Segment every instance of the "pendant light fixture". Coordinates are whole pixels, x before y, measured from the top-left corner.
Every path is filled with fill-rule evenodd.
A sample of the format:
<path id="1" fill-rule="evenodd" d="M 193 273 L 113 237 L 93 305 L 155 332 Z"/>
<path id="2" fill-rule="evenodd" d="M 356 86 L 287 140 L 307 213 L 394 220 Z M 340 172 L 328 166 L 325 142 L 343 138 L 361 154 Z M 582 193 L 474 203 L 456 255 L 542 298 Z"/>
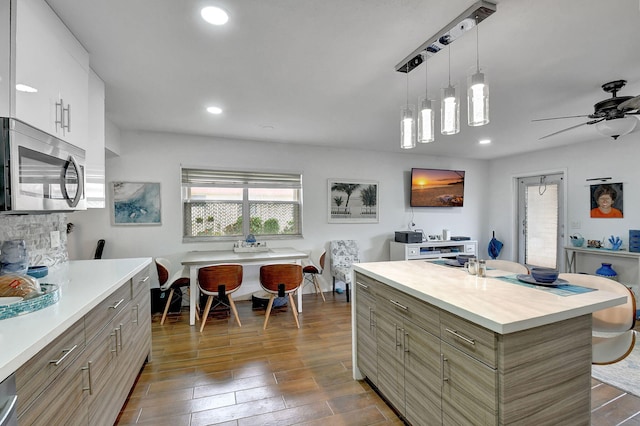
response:
<path id="1" fill-rule="evenodd" d="M 406 96 L 407 101 L 406 106 L 403 106 L 401 110 L 401 148 L 406 149 L 411 149 L 416 146 L 415 137 L 414 106 L 409 104 L 409 74 L 407 71 L 406 75 L 407 97 Z"/>
<path id="2" fill-rule="evenodd" d="M 451 135 L 459 133 L 460 129 L 459 110 L 459 103 L 455 86 L 451 84 L 451 46 L 448 46 L 449 54 L 449 68 L 448 87 L 441 89 L 441 133 L 444 135 Z"/>
<path id="3" fill-rule="evenodd" d="M 481 71 L 479 64 L 479 48 L 478 25 L 476 24 L 476 64 L 475 70 L 473 70 L 468 77 L 467 82 L 468 126 L 481 126 L 489 123 L 489 90 L 488 81 L 484 72 Z M 477 22 L 478 17 L 475 18 Z"/>
<path id="4" fill-rule="evenodd" d="M 433 101 L 428 98 L 428 78 L 427 55 L 426 50 L 423 54 L 425 69 L 425 96 L 419 100 L 420 109 L 418 117 L 418 142 L 423 143 L 429 143 L 434 141 L 434 116 Z"/>

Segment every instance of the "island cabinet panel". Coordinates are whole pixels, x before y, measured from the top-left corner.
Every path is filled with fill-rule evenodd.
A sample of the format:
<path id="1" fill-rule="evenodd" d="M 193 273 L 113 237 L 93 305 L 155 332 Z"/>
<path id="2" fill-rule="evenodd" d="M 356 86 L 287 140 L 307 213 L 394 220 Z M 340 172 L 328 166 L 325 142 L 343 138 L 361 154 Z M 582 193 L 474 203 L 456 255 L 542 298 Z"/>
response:
<path id="1" fill-rule="evenodd" d="M 588 425 L 590 421 L 591 319 L 590 313 L 544 325 L 505 334 L 500 334 L 416 298 L 358 271 L 356 275 L 355 328 L 357 366 L 388 402 L 410 425 L 550 425 L 565 424 Z M 371 308 L 374 312 L 375 333 L 371 332 Z M 377 357 L 377 367 L 372 366 L 374 349 Z M 370 376 L 373 370 L 378 376 Z"/>
<path id="2" fill-rule="evenodd" d="M 375 283 L 366 277 L 359 276 L 356 282 L 355 290 L 358 303 L 356 306 L 357 325 L 356 330 L 358 346 L 357 362 L 361 372 L 375 385 L 377 385 L 377 363 L 376 318 Z"/>

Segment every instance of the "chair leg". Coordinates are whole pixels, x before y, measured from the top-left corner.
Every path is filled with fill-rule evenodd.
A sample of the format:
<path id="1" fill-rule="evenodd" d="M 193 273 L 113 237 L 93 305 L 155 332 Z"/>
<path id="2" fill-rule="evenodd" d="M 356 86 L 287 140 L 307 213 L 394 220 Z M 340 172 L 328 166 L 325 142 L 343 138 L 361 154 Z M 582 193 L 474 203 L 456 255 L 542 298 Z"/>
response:
<path id="1" fill-rule="evenodd" d="M 349 283 L 345 283 L 346 289 L 346 302 L 349 303 L 350 301 L 350 290 Z"/>
<path id="2" fill-rule="evenodd" d="M 201 322 L 200 332 L 202 332 L 206 322 L 212 303 L 213 299 L 213 296 L 209 295 L 205 307 L 205 309 Z"/>
<path id="3" fill-rule="evenodd" d="M 317 277 L 318 276 L 314 274 L 313 276 L 314 286 L 315 284 L 316 293 L 320 293 L 324 302 L 326 301 L 325 297 L 320 287 Z"/>
<path id="4" fill-rule="evenodd" d="M 172 298 L 172 297 L 174 293 L 174 288 L 171 288 L 170 291 L 165 307 L 161 321 L 161 325 L 163 325 L 165 321 Z"/>
<path id="5" fill-rule="evenodd" d="M 333 293 L 335 293 L 335 286 L 336 280 L 334 275 L 333 280 Z"/>
<path id="6" fill-rule="evenodd" d="M 236 320 L 239 326 L 241 327 L 241 324 L 236 307 L 231 295 L 232 294 L 227 294 L 227 297 L 232 310 L 236 318 Z"/>
<path id="7" fill-rule="evenodd" d="M 265 320 L 263 326 L 263 330 L 266 329 L 268 322 L 271 310 L 275 296 L 274 294 L 270 294 L 270 298 L 267 306 L 265 316 Z"/>
<path id="8" fill-rule="evenodd" d="M 293 296 L 293 292 L 289 293 L 289 299 L 294 317 L 296 322 L 297 328 L 300 328 L 298 317 L 297 310 Z"/>

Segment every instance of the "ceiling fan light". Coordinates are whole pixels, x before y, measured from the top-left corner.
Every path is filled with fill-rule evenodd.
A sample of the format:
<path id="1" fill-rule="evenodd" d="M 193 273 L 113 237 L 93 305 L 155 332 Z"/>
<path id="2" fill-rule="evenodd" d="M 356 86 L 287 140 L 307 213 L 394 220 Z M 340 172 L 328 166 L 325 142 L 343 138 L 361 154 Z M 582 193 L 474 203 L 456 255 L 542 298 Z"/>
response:
<path id="1" fill-rule="evenodd" d="M 634 117 L 625 117 L 621 118 L 600 121 L 596 126 L 597 131 L 604 136 L 611 137 L 616 141 L 618 137 L 626 135 L 633 131 L 636 126 L 638 120 Z"/>

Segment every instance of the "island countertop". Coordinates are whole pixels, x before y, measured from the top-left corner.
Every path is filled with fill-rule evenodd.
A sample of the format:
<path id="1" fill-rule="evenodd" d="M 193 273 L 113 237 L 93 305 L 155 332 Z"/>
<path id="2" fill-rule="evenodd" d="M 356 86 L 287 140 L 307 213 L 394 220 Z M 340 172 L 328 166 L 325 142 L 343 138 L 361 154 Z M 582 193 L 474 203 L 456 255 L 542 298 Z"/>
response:
<path id="1" fill-rule="evenodd" d="M 48 344 L 57 338 L 109 295 L 151 263 L 151 258 L 133 258 L 129 259 L 111 259 L 71 261 L 53 268 L 48 276 L 38 280 L 42 283 L 60 284 L 60 299 L 57 303 L 40 310 L 0 321 L 0 381 L 4 380 Z"/>
<path id="2" fill-rule="evenodd" d="M 487 273 L 491 276 L 483 277 L 468 274 L 460 268 L 435 264 L 429 261 L 403 261 L 379 262 L 353 264 L 354 270 L 440 308 L 500 334 L 507 334 L 549 324 L 590 313 L 626 302 L 626 297 L 601 290 L 567 296 L 559 296 L 546 291 L 510 283 L 494 277 L 501 275 L 514 275 L 510 273 L 493 270 Z"/>

